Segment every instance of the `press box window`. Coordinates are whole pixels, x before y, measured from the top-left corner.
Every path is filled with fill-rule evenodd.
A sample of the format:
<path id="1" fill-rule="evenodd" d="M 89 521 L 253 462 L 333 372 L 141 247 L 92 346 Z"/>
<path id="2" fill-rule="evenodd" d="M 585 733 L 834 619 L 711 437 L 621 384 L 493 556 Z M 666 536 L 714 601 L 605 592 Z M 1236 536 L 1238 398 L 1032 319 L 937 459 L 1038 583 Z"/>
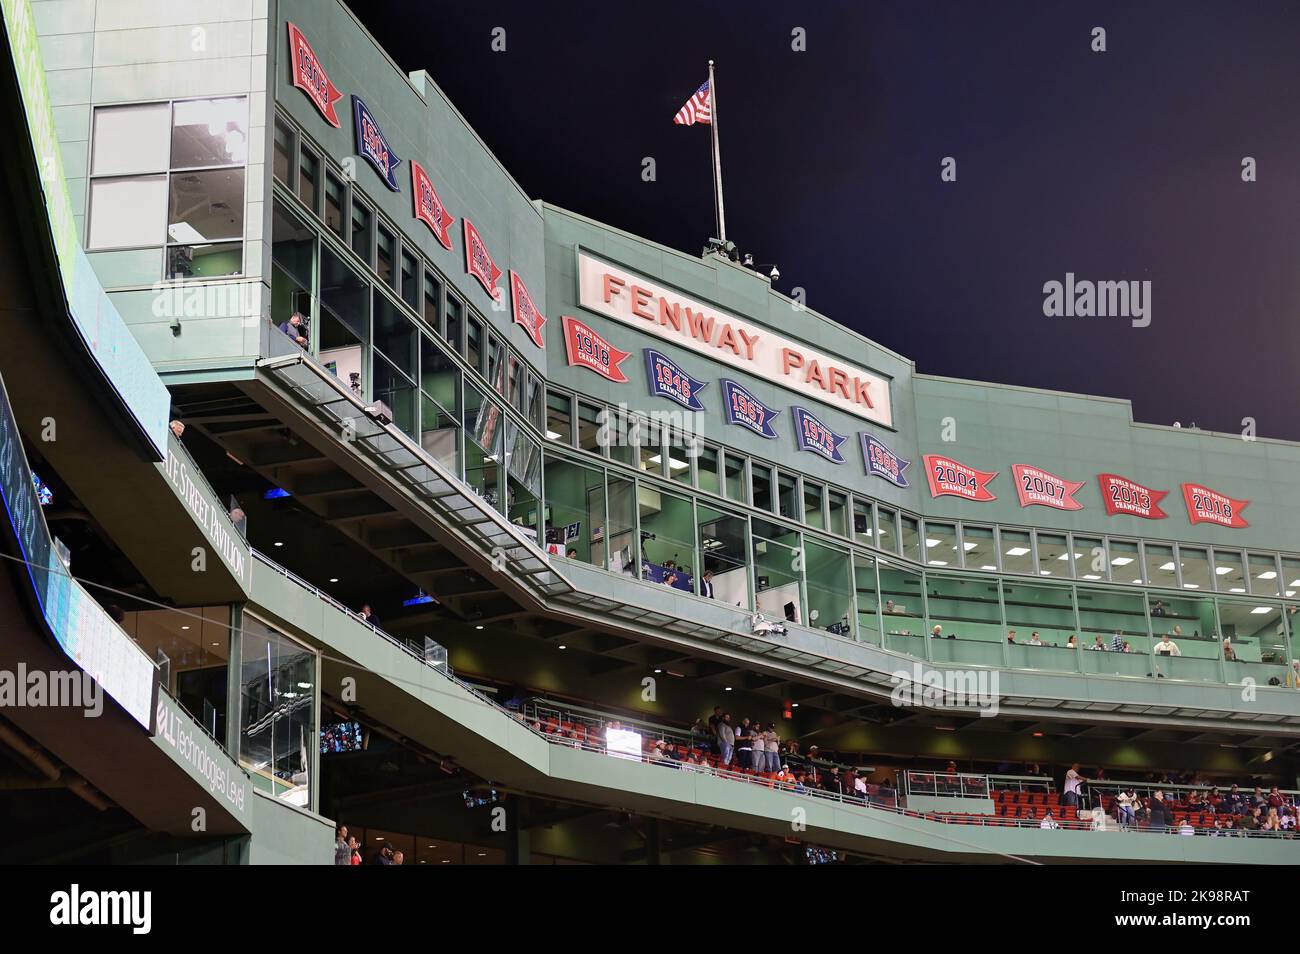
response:
<path id="1" fill-rule="evenodd" d="M 92 179 L 90 186 L 90 207 L 88 248 L 102 249 L 160 245 L 164 238 L 162 224 L 167 202 L 167 175 Z"/>
<path id="2" fill-rule="evenodd" d="M 324 215 L 325 222 L 328 228 L 341 238 L 345 238 L 345 227 L 344 210 L 346 206 L 344 182 L 327 168 L 325 172 Z"/>
<path id="3" fill-rule="evenodd" d="M 372 261 L 372 255 L 371 246 L 373 238 L 372 223 L 372 214 L 369 208 L 354 198 L 351 204 L 351 245 L 354 252 L 369 266 Z"/>
<path id="4" fill-rule="evenodd" d="M 300 152 L 299 171 L 298 197 L 311 211 L 318 212 L 319 179 L 320 161 L 316 154 L 304 146 Z"/>
<path id="5" fill-rule="evenodd" d="M 278 116 L 275 121 L 274 133 L 273 172 L 275 178 L 288 188 L 292 188 L 291 176 L 293 164 L 295 132 Z"/>
<path id="6" fill-rule="evenodd" d="M 165 103 L 96 108 L 94 118 L 91 176 L 166 171 L 169 167 L 169 106 Z"/>

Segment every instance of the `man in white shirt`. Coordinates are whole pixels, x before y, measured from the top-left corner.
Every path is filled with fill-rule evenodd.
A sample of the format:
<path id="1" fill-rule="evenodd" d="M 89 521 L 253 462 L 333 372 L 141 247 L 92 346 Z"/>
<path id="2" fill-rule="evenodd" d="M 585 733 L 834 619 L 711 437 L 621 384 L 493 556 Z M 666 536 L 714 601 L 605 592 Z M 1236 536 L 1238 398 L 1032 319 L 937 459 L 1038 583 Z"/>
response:
<path id="1" fill-rule="evenodd" d="M 1028 645 L 1035 646 L 1040 646 L 1044 645 L 1037 631 L 1035 631 L 1031 634 L 1031 638 Z"/>
<path id="2" fill-rule="evenodd" d="M 1046 830 L 1050 829 L 1052 830 L 1059 829 L 1059 825 L 1054 819 L 1049 809 L 1040 823 L 1040 828 Z"/>
<path id="3" fill-rule="evenodd" d="M 1154 652 L 1161 655 L 1179 657 L 1181 653 L 1177 645 L 1170 638 L 1170 634 L 1166 633 L 1162 638 L 1162 641 L 1156 645 Z"/>
<path id="4" fill-rule="evenodd" d="M 1088 780 L 1079 775 L 1079 763 L 1074 763 L 1066 773 L 1063 797 L 1063 801 L 1066 806 L 1077 808 L 1079 804 L 1082 790 L 1082 784 Z"/>

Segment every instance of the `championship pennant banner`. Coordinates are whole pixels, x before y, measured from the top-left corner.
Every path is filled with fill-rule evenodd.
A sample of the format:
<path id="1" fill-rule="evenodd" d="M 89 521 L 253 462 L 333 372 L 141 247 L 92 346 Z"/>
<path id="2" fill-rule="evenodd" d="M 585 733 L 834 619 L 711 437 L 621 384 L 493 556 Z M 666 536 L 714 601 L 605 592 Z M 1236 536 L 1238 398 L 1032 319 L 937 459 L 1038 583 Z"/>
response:
<path id="1" fill-rule="evenodd" d="M 843 464 L 844 459 L 838 448 L 847 438 L 837 434 L 823 424 L 807 410 L 798 406 L 792 406 L 791 410 L 794 422 L 797 443 L 800 450 L 816 453 L 837 464 Z"/>
<path id="2" fill-rule="evenodd" d="M 463 218 L 464 225 L 466 252 L 466 271 L 480 282 L 493 300 L 498 300 L 501 294 L 498 283 L 502 273 L 487 250 L 486 246 L 477 230 L 468 218 Z"/>
<path id="3" fill-rule="evenodd" d="M 401 160 L 393 151 L 378 124 L 362 100 L 354 94 L 352 98 L 354 109 L 355 144 L 359 154 L 368 160 L 380 175 L 386 186 L 392 191 L 397 192 L 401 190 L 396 178 L 396 170 Z"/>
<path id="4" fill-rule="evenodd" d="M 625 383 L 629 380 L 620 367 L 621 361 L 628 357 L 630 353 L 615 348 L 594 330 L 575 318 L 562 315 L 562 325 L 569 365 L 585 367 L 610 380 L 619 383 Z"/>
<path id="5" fill-rule="evenodd" d="M 774 439 L 779 437 L 772 424 L 777 411 L 768 407 L 752 395 L 741 385 L 728 379 L 721 379 L 725 417 L 727 423 L 737 424 L 747 428 L 765 438 Z"/>
<path id="6" fill-rule="evenodd" d="M 512 298 L 514 322 L 524 327 L 533 341 L 539 348 L 544 347 L 544 343 L 541 330 L 547 319 L 541 313 L 533 301 L 521 277 L 511 269 L 509 275 Z"/>
<path id="7" fill-rule="evenodd" d="M 1244 528 L 1250 525 L 1241 515 L 1251 501 L 1235 499 L 1198 484 L 1182 483 L 1182 489 L 1189 519 L 1192 524 L 1203 523 L 1211 523 L 1230 528 Z"/>
<path id="8" fill-rule="evenodd" d="M 1149 519 L 1165 519 L 1167 515 L 1158 504 L 1167 495 L 1168 491 L 1157 491 L 1117 475 L 1101 473 L 1098 477 L 1105 506 L 1108 515 L 1124 514 Z"/>
<path id="9" fill-rule="evenodd" d="M 426 224 L 440 243 L 450 251 L 453 247 L 450 230 L 456 219 L 449 213 L 437 193 L 430 178 L 422 166 L 412 158 L 410 162 L 412 174 L 412 188 L 415 217 Z"/>
<path id="10" fill-rule="evenodd" d="M 938 455 L 925 455 L 924 459 L 930 491 L 933 497 L 949 495 L 961 497 L 972 501 L 983 502 L 995 500 L 996 496 L 987 489 L 987 484 L 997 476 L 997 472 L 983 472 L 962 464 L 952 459 Z"/>
<path id="11" fill-rule="evenodd" d="M 1076 511 L 1084 508 L 1073 496 L 1084 487 L 1084 482 L 1070 481 L 1029 465 L 1015 464 L 1012 468 L 1019 502 L 1022 507 L 1040 505 L 1068 511 Z"/>
<path id="12" fill-rule="evenodd" d="M 647 374 L 651 395 L 665 397 L 693 411 L 705 411 L 699 396 L 707 382 L 697 380 L 693 378 L 666 356 L 654 349 L 646 348 L 644 352 Z"/>
<path id="13" fill-rule="evenodd" d="M 894 453 L 884 443 L 864 431 L 861 436 L 863 454 L 867 473 L 883 478 L 901 488 L 906 488 L 910 486 L 903 472 L 911 465 L 911 461 L 902 458 Z"/>
<path id="14" fill-rule="evenodd" d="M 337 128 L 342 126 L 334 104 L 344 95 L 332 83 L 302 31 L 294 23 L 288 23 L 291 64 L 294 86 L 303 90 L 328 123 Z"/>

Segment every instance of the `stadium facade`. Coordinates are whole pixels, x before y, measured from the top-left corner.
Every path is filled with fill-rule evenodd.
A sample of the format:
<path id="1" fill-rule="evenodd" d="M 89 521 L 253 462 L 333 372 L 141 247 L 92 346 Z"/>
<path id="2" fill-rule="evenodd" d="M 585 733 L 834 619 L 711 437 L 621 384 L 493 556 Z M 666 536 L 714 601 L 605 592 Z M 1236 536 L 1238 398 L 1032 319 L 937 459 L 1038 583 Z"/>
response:
<path id="1" fill-rule="evenodd" d="M 1294 790 L 1300 712 L 1294 608 L 1300 587 L 1300 445 L 1135 422 L 1126 401 L 923 375 L 912 362 L 773 289 L 767 276 L 716 252 L 684 254 L 527 196 L 424 71 L 403 72 L 337 0 L 2 0 L 9 52 L 2 98 L 14 145 L 5 154 L 3 412 L 0 423 L 8 614 L 0 671 L 89 672 L 109 698 L 93 720 L 74 706 L 7 703 L 0 714 L 7 816 L 67 834 L 5 846 L 12 859 L 332 862 L 336 821 L 361 834 L 363 854 L 397 842 L 410 863 L 808 861 L 835 859 L 1295 863 L 1288 837 L 1180 837 L 1069 818 L 1066 831 L 1040 828 L 1041 808 L 1060 796 L 1020 766 L 1089 763 L 1140 786 L 1169 770 Z M 668 769 L 641 755 L 649 738 L 694 744 L 685 726 L 717 705 L 775 727 L 871 778 L 870 800 L 805 793 L 763 776 Z"/>

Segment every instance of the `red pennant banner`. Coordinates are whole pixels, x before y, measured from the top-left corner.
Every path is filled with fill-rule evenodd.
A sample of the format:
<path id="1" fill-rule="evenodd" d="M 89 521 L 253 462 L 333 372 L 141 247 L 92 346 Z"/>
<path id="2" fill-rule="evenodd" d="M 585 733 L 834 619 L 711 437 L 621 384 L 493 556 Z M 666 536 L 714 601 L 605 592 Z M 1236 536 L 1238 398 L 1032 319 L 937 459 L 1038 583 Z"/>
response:
<path id="1" fill-rule="evenodd" d="M 494 301 L 500 299 L 501 291 L 497 284 L 502 274 L 489 253 L 480 235 L 469 219 L 463 219 L 465 236 L 467 273 L 477 278 Z"/>
<path id="2" fill-rule="evenodd" d="M 1105 507 L 1108 515 L 1124 514 L 1148 519 L 1165 519 L 1167 515 L 1158 504 L 1169 492 L 1154 490 L 1120 476 L 1106 473 L 1098 475 Z"/>
<path id="3" fill-rule="evenodd" d="M 288 25 L 293 85 L 303 90 L 328 122 L 335 127 L 340 127 L 340 121 L 334 105 L 344 95 L 332 83 L 302 31 L 291 21 Z"/>
<path id="4" fill-rule="evenodd" d="M 987 484 L 998 475 L 998 472 L 984 472 L 969 467 L 949 458 L 938 455 L 925 455 L 924 460 L 930 491 L 933 497 L 949 495 L 961 497 L 972 501 L 983 502 L 995 500 L 996 496 L 987 490 Z"/>
<path id="5" fill-rule="evenodd" d="M 569 365 L 585 367 L 616 383 L 625 383 L 629 380 L 619 365 L 631 353 L 615 348 L 600 335 L 577 319 L 569 316 L 562 316 L 562 323 Z"/>
<path id="6" fill-rule="evenodd" d="M 1244 528 L 1250 525 L 1241 515 L 1245 508 L 1250 504 L 1250 500 L 1238 500 L 1198 484 L 1182 483 L 1182 488 L 1189 519 L 1192 524 L 1207 522 L 1231 528 Z"/>
<path id="7" fill-rule="evenodd" d="M 512 297 L 514 321 L 526 329 L 534 343 L 540 348 L 544 346 L 541 330 L 547 319 L 540 312 L 533 301 L 521 277 L 511 269 L 509 274 Z"/>
<path id="8" fill-rule="evenodd" d="M 456 218 L 449 213 L 437 193 L 430 178 L 420 164 L 412 159 L 410 163 L 412 174 L 412 188 L 415 217 L 427 225 L 441 244 L 450 251 L 453 245 L 449 231 Z"/>
<path id="9" fill-rule="evenodd" d="M 1084 482 L 1070 481 L 1030 465 L 1014 464 L 1012 470 L 1019 502 L 1022 507 L 1040 505 L 1068 511 L 1075 511 L 1083 509 L 1083 505 L 1072 496 L 1082 489 Z"/>

